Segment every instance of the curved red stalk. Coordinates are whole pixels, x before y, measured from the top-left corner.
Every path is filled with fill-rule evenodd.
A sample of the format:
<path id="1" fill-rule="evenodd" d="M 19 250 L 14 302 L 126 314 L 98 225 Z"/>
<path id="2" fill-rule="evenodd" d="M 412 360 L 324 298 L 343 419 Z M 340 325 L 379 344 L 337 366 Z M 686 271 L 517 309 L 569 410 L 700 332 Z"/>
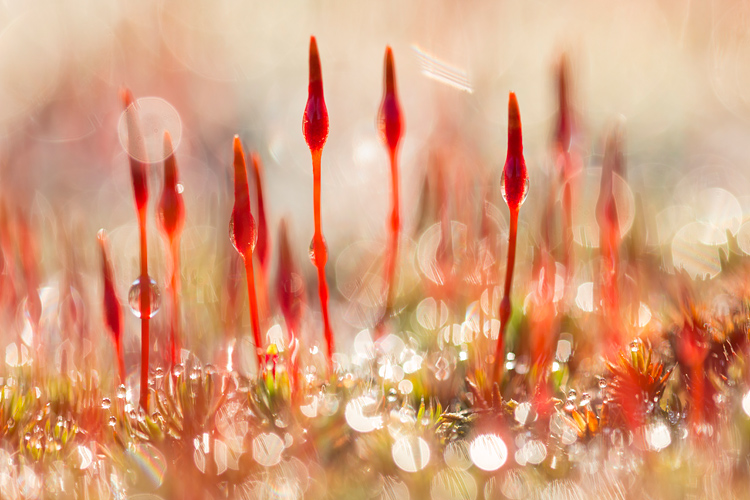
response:
<path id="1" fill-rule="evenodd" d="M 135 158 L 146 158 L 145 145 L 141 131 L 137 107 L 134 102 L 132 93 L 127 89 L 121 89 L 121 97 L 126 113 L 126 118 L 128 133 L 128 144 L 129 158 L 135 202 L 138 215 L 140 238 L 140 280 L 143 286 L 148 289 L 150 279 L 148 275 L 148 254 L 147 243 L 146 214 L 149 196 L 147 178 L 147 167 L 146 163 Z M 149 359 L 149 331 L 151 311 L 150 294 L 147 289 L 140 294 L 141 338 L 141 367 L 140 390 L 140 405 L 144 410 L 148 410 L 148 381 Z"/>
<path id="2" fill-rule="evenodd" d="M 126 378 L 124 364 L 124 357 L 122 341 L 123 320 L 121 305 L 117 297 L 114 282 L 114 275 L 108 249 L 109 244 L 106 232 L 102 229 L 97 233 L 97 238 L 101 252 L 103 285 L 103 305 L 105 325 L 112 335 L 117 354 L 118 371 L 120 383 L 124 384 Z"/>
<path id="3" fill-rule="evenodd" d="M 256 224 L 251 212 L 248 181 L 244 154 L 239 136 L 235 136 L 233 145 L 234 155 L 234 191 L 235 199 L 230 222 L 230 238 L 235 248 L 244 260 L 246 273 L 250 313 L 257 358 L 259 368 L 261 367 L 263 347 L 261 337 L 259 315 L 254 281 L 253 258 L 253 252 L 257 243 L 258 236 Z"/>
<path id="4" fill-rule="evenodd" d="M 324 334 L 327 346 L 329 372 L 333 371 L 332 355 L 334 351 L 334 342 L 328 308 L 329 292 L 325 274 L 325 267 L 328 255 L 326 246 L 322 231 L 321 214 L 321 159 L 323 147 L 327 139 L 329 127 L 329 118 L 324 99 L 320 61 L 315 37 L 311 37 L 309 53 L 309 75 L 308 98 L 303 117 L 303 133 L 312 156 L 314 187 L 314 219 L 313 254 L 318 276 L 319 287 L 318 288 L 324 325 Z"/>
<path id="5" fill-rule="evenodd" d="M 619 247 L 621 238 L 617 211 L 613 188 L 614 173 L 622 170 L 624 161 L 622 149 L 622 126 L 618 123 L 608 137 L 604 156 L 599 197 L 596 206 L 596 218 L 599 228 L 601 263 L 600 283 L 603 306 L 603 327 L 607 333 L 606 337 L 610 354 L 614 354 L 619 348 L 622 341 L 622 335 L 620 317 L 619 294 L 617 282 L 619 271 Z"/>
<path id="6" fill-rule="evenodd" d="M 563 262 L 567 272 L 566 281 L 569 282 L 573 275 L 573 243 L 574 239 L 572 221 L 572 198 L 570 185 L 574 163 L 571 154 L 571 148 L 573 133 L 573 114 L 570 93 L 570 70 L 568 58 L 564 53 L 560 59 L 557 70 L 557 88 L 558 110 L 557 121 L 555 133 L 555 146 L 560 166 L 560 178 L 564 186 L 562 203 L 563 211 L 563 235 L 564 240 L 563 249 Z"/>
<path id="7" fill-rule="evenodd" d="M 276 285 L 276 293 L 278 302 L 286 323 L 289 335 L 288 347 L 290 354 L 290 371 L 292 375 L 292 387 L 294 391 L 298 388 L 299 380 L 298 358 L 299 342 L 297 336 L 305 293 L 304 282 L 299 278 L 296 265 L 293 256 L 289 240 L 286 220 L 282 219 L 280 223 L 278 240 L 279 266 Z"/>
<path id="8" fill-rule="evenodd" d="M 169 342 L 172 367 L 180 362 L 180 346 L 179 331 L 180 313 L 179 304 L 180 276 L 179 255 L 180 239 L 185 221 L 185 208 L 182 194 L 178 187 L 178 172 L 177 165 L 174 155 L 170 133 L 165 130 L 164 139 L 164 152 L 166 157 L 164 161 L 164 188 L 158 206 L 158 220 L 163 234 L 169 245 L 171 263 L 170 288 L 172 299 L 172 315 L 170 327 L 170 337 Z"/>
<path id="9" fill-rule="evenodd" d="M 268 308 L 268 291 L 267 278 L 268 268 L 270 261 L 269 257 L 270 247 L 267 223 L 263 192 L 263 166 L 258 152 L 253 152 L 250 157 L 253 168 L 254 183 L 257 205 L 257 216 L 258 239 L 254 253 L 257 257 L 258 262 L 260 263 L 259 308 L 265 314 L 267 314 Z"/>
<path id="10" fill-rule="evenodd" d="M 23 216 L 18 216 L 18 225 L 19 237 L 21 245 L 21 260 L 26 289 L 25 313 L 30 323 L 32 329 L 34 346 L 37 351 L 41 350 L 42 340 L 40 336 L 39 329 L 42 311 L 42 305 L 39 293 L 39 280 L 37 266 L 39 261 L 36 241 L 29 227 L 28 222 Z"/>
<path id="11" fill-rule="evenodd" d="M 259 262 L 265 273 L 269 263 L 269 253 L 270 249 L 267 224 L 267 220 L 264 201 L 263 188 L 263 166 L 259 155 L 256 151 L 251 154 L 251 161 L 253 168 L 254 181 L 257 206 L 258 238 L 254 253 L 256 254 Z"/>
<path id="12" fill-rule="evenodd" d="M 389 228 L 390 245 L 386 256 L 385 281 L 387 287 L 387 294 L 386 303 L 383 315 L 379 323 L 383 324 L 391 312 L 396 291 L 395 269 L 398 259 L 398 246 L 401 223 L 400 218 L 399 177 L 397 159 L 397 152 L 403 133 L 404 126 L 400 104 L 397 96 L 395 70 L 392 50 L 389 45 L 385 50 L 384 65 L 384 92 L 378 115 L 378 122 L 381 138 L 388 150 L 391 170 L 392 198 L 391 212 Z"/>
<path id="13" fill-rule="evenodd" d="M 500 328 L 495 356 L 495 382 L 499 383 L 504 362 L 504 337 L 511 314 L 511 306 L 510 295 L 515 261 L 518 219 L 520 208 L 526 197 L 528 186 L 528 174 L 523 153 L 522 132 L 519 107 L 515 94 L 511 92 L 509 96 L 508 119 L 508 150 L 503 172 L 503 194 L 510 211 L 510 217 L 509 240 L 504 293 L 499 312 Z"/>

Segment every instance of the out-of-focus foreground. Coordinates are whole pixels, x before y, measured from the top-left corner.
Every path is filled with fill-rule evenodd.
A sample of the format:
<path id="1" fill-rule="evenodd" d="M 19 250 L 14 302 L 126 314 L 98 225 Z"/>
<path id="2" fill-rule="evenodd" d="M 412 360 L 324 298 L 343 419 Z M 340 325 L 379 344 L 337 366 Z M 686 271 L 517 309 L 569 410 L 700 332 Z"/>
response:
<path id="1" fill-rule="evenodd" d="M 306 2 L 274 3 L 233 0 L 6 2 L 0 7 L 0 375 L 0 498 L 419 498 L 742 498 L 750 475 L 750 289 L 750 16 L 750 6 L 741 1 L 546 2 Z"/>

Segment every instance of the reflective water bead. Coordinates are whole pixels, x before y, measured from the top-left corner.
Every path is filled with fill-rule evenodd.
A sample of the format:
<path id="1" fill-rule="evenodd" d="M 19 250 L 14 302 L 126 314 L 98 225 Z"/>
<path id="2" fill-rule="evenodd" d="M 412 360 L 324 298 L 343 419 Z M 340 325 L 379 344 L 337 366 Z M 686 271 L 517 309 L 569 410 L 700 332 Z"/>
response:
<path id="1" fill-rule="evenodd" d="M 159 310 L 161 305 L 161 297 L 157 282 L 148 276 L 144 281 L 143 277 L 138 277 L 133 283 L 130 288 L 128 295 L 128 300 L 131 311 L 136 317 L 141 318 L 141 294 L 144 290 L 148 290 L 149 296 L 149 318 L 154 317 Z"/>
<path id="2" fill-rule="evenodd" d="M 309 248 L 309 257 L 314 266 L 318 267 L 317 256 L 315 250 L 315 238 L 313 238 L 310 243 Z M 320 265 L 324 267 L 327 262 L 328 254 L 328 250 L 327 243 L 324 237 L 321 237 L 322 241 L 322 246 L 321 251 L 322 261 Z"/>
<path id="3" fill-rule="evenodd" d="M 524 203 L 528 196 L 530 183 L 528 177 L 526 177 L 524 184 L 520 202 L 519 207 Z M 505 184 L 506 179 L 505 175 L 501 175 L 501 192 L 504 200 L 507 204 L 508 201 L 506 193 Z"/>

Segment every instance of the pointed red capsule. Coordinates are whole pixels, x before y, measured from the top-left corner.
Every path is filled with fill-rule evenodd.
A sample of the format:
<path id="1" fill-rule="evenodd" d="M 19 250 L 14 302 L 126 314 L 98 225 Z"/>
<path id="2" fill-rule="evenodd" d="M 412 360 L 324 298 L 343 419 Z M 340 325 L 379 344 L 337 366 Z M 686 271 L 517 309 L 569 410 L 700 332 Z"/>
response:
<path id="1" fill-rule="evenodd" d="M 130 167 L 136 207 L 139 212 L 146 209 L 148 202 L 147 164 L 137 158 L 146 158 L 145 145 L 141 129 L 137 107 L 134 101 L 133 95 L 129 89 L 124 88 L 120 90 L 120 95 L 125 111 L 128 134 L 128 146 Z"/>
<path id="2" fill-rule="evenodd" d="M 523 153 L 522 131 L 519 107 L 515 93 L 511 92 L 509 97 L 508 118 L 508 150 L 503 172 L 502 187 L 503 197 L 511 210 L 515 211 L 519 210 L 528 193 L 529 182 L 527 169 Z"/>
<path id="3" fill-rule="evenodd" d="M 258 222 L 257 226 L 258 234 L 255 250 L 262 268 L 265 269 L 268 263 L 269 240 L 263 192 L 263 167 L 260 157 L 256 151 L 251 156 L 251 160 L 253 168 L 254 180 L 257 203 L 257 208 Z"/>
<path id="4" fill-rule="evenodd" d="M 329 119 L 324 97 L 321 66 L 315 36 L 310 38 L 309 59 L 309 75 L 308 98 L 303 117 L 303 133 L 309 149 L 313 152 L 317 152 L 321 151 L 327 139 L 329 128 Z"/>
<path id="5" fill-rule="evenodd" d="M 117 354 L 118 371 L 122 383 L 125 377 L 122 337 L 123 323 L 122 308 L 117 296 L 114 283 L 114 275 L 108 249 L 109 245 L 107 236 L 105 231 L 102 229 L 98 232 L 97 237 L 101 253 L 102 263 L 103 293 L 103 308 L 105 325 L 112 335 Z"/>
<path id="6" fill-rule="evenodd" d="M 107 235 L 103 228 L 97 233 L 97 238 L 101 252 L 102 266 L 104 315 L 105 322 L 116 343 L 120 343 L 122 332 L 122 313 L 120 304 L 116 294 L 114 282 L 114 275 L 108 249 L 109 245 Z"/>
<path id="7" fill-rule="evenodd" d="M 557 80 L 558 108 L 557 122 L 555 136 L 555 140 L 561 151 L 569 151 L 571 145 L 572 133 L 572 113 L 570 99 L 570 87 L 569 64 L 567 56 L 563 54 L 558 65 Z"/>
<path id="8" fill-rule="evenodd" d="M 301 310 L 305 292 L 304 282 L 299 275 L 290 244 L 286 220 L 282 219 L 279 226 L 278 235 L 278 246 L 279 264 L 276 287 L 277 301 L 287 324 L 292 329 L 296 328 L 299 322 L 301 315 Z"/>
<path id="9" fill-rule="evenodd" d="M 384 63 L 384 88 L 383 97 L 379 111 L 378 120 L 378 125 L 382 140 L 392 153 L 394 154 L 403 135 L 403 121 L 401 109 L 396 90 L 396 81 L 394 61 L 391 47 L 386 47 Z"/>
<path id="10" fill-rule="evenodd" d="M 235 200 L 230 221 L 230 238 L 235 249 L 246 260 L 251 257 L 257 242 L 258 236 L 256 224 L 251 212 L 248 181 L 244 153 L 239 136 L 235 136 L 233 145 L 234 155 L 234 190 Z"/>
<path id="11" fill-rule="evenodd" d="M 158 206 L 158 220 L 162 230 L 168 239 L 172 240 L 181 233 L 185 222 L 185 209 L 182 191 L 179 185 L 177 165 L 174 155 L 170 133 L 165 131 L 164 138 L 164 149 L 166 156 L 164 163 L 164 188 Z"/>

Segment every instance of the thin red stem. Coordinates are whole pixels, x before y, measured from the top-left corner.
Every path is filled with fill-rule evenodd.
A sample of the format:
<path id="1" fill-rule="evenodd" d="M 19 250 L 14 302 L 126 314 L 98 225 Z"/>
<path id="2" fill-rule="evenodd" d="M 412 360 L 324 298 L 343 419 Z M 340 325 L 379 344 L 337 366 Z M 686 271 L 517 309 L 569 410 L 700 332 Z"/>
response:
<path id="1" fill-rule="evenodd" d="M 327 357 L 329 372 L 333 370 L 332 356 L 334 351 L 334 342 L 332 328 L 331 328 L 328 308 L 329 292 L 325 274 L 325 265 L 327 261 L 327 251 L 323 237 L 321 217 L 321 162 L 322 150 L 313 150 L 312 157 L 314 184 L 314 222 L 315 230 L 313 240 L 313 249 L 318 277 L 318 288 L 324 327 L 324 334 L 327 347 Z"/>
<path id="2" fill-rule="evenodd" d="M 170 286 L 172 298 L 172 318 L 170 330 L 170 345 L 171 363 L 173 367 L 180 362 L 180 344 L 178 334 L 180 326 L 180 314 L 179 299 L 180 281 L 179 250 L 180 242 L 179 237 L 170 238 L 170 246 L 172 265 L 172 273 L 170 282 Z"/>
<path id="3" fill-rule="evenodd" d="M 247 283 L 249 306 L 254 340 L 256 348 L 256 353 L 258 361 L 259 371 L 262 364 L 262 346 L 259 315 L 255 286 L 253 260 L 252 252 L 247 253 L 244 257 Z"/>
<path id="4" fill-rule="evenodd" d="M 394 300 L 397 287 L 395 276 L 395 271 L 398 258 L 398 251 L 400 230 L 401 226 L 400 213 L 399 180 L 397 158 L 395 150 L 390 150 L 391 179 L 392 189 L 392 197 L 391 214 L 389 224 L 389 243 L 388 252 L 386 258 L 386 276 L 387 296 L 385 309 L 381 320 L 381 324 L 385 322 L 393 309 Z"/>
<path id="5" fill-rule="evenodd" d="M 517 228 L 519 211 L 511 209 L 510 214 L 509 243 L 504 290 L 504 294 L 499 311 L 500 327 L 495 357 L 495 381 L 499 384 L 504 362 L 504 337 L 511 314 L 511 304 L 510 297 L 515 260 L 517 236 Z"/>
<path id="6" fill-rule="evenodd" d="M 150 283 L 148 273 L 148 257 L 146 223 L 146 210 L 144 206 L 139 211 L 140 247 L 141 274 L 140 279 L 141 284 L 140 303 L 141 327 L 141 369 L 140 392 L 140 405 L 144 410 L 148 410 L 148 382 L 149 360 L 149 341 L 150 311 L 151 307 L 150 300 Z"/>

